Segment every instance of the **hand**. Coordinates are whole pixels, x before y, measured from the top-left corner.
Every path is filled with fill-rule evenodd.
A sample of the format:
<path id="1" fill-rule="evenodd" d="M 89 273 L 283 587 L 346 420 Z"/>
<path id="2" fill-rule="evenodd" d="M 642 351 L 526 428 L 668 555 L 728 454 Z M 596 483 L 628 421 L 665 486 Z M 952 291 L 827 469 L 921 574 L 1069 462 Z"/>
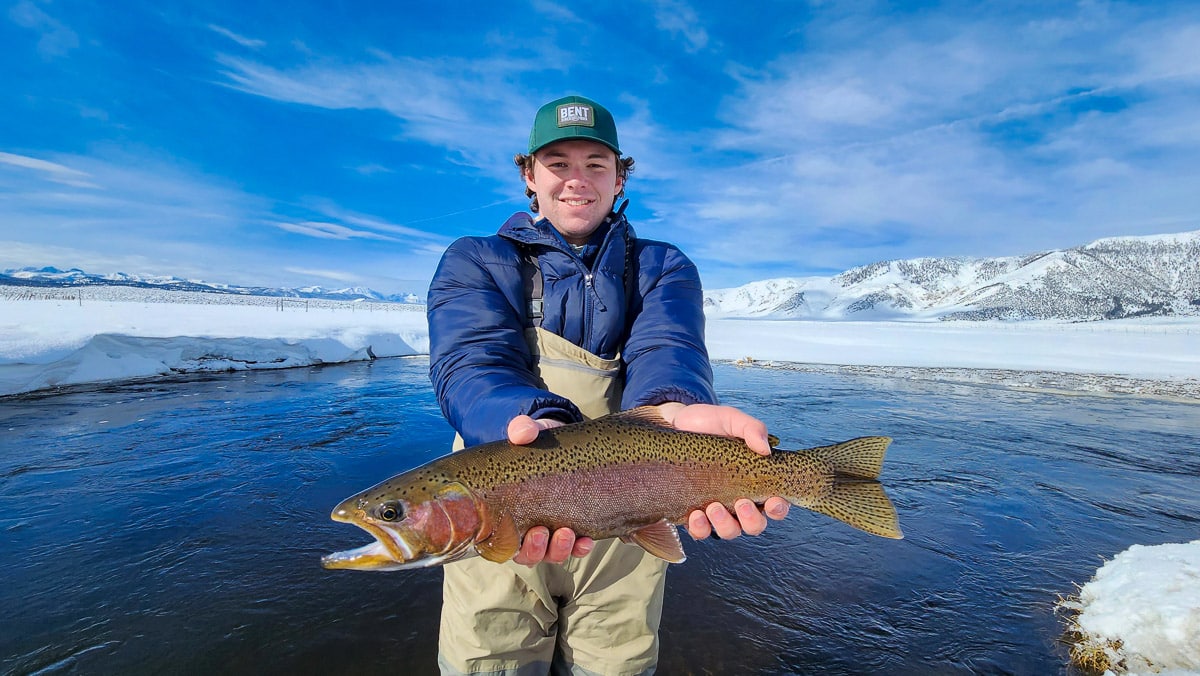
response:
<path id="1" fill-rule="evenodd" d="M 744 439 L 750 449 L 761 455 L 770 455 L 771 449 L 768 441 L 765 423 L 733 407 L 704 404 L 685 405 L 677 402 L 669 402 L 658 406 L 660 414 L 666 421 L 679 430 Z"/>
<path id="2" fill-rule="evenodd" d="M 594 546 L 594 539 L 586 537 L 577 537 L 570 528 L 560 528 L 551 535 L 549 529 L 543 526 L 535 526 L 525 533 L 520 549 L 512 560 L 517 563 L 531 567 L 542 562 L 562 564 L 571 556 L 581 557 L 591 552 Z M 530 444 L 536 439 L 541 430 L 561 426 L 566 423 L 552 419 L 534 419 L 528 416 L 522 415 L 511 420 L 507 428 L 508 442 L 518 445 Z"/>
<path id="3" fill-rule="evenodd" d="M 551 535 L 549 529 L 543 526 L 535 526 L 527 531 L 522 541 L 521 548 L 512 560 L 517 563 L 531 567 L 543 562 L 561 564 L 567 561 L 570 556 L 581 557 L 591 552 L 595 544 L 591 538 L 579 537 L 569 528 L 559 528 Z"/>
<path id="4" fill-rule="evenodd" d="M 750 449 L 761 455 L 769 455 L 771 451 L 765 423 L 733 407 L 702 404 L 686 405 L 676 402 L 659 405 L 660 414 L 677 429 L 744 439 Z M 759 535 L 766 529 L 767 519 L 780 520 L 786 517 L 791 504 L 779 497 L 771 497 L 765 503 L 762 511 L 750 500 L 742 498 L 734 503 L 734 515 L 721 503 L 712 503 L 703 510 L 695 510 L 689 515 L 687 526 L 690 535 L 697 540 L 708 538 L 714 531 L 721 539 L 732 539 L 742 534 Z"/>
<path id="5" fill-rule="evenodd" d="M 707 539 L 714 531 L 722 539 L 732 539 L 744 534 L 755 536 L 761 534 L 767 526 L 767 519 L 780 520 L 786 517 L 791 504 L 779 497 L 771 497 L 765 503 L 761 512 L 753 501 L 743 498 L 736 501 L 734 505 L 736 517 L 729 512 L 723 504 L 716 502 L 709 504 L 703 511 L 695 510 L 689 516 L 687 524 L 688 533 L 696 540 Z"/>

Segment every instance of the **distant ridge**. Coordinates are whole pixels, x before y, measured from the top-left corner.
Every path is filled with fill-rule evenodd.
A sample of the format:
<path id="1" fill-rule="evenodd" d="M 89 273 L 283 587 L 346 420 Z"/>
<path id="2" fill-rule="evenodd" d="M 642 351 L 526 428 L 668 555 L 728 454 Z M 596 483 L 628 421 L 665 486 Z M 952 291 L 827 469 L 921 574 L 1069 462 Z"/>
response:
<path id="1" fill-rule="evenodd" d="M 830 277 L 781 278 L 758 281 L 735 288 L 705 291 L 705 313 L 713 318 L 848 320 L 1000 320 L 1044 319 L 1090 321 L 1136 317 L 1200 316 L 1200 234 L 1199 230 L 1177 234 L 1104 238 L 1082 246 L 1009 257 L 983 258 L 949 257 L 882 261 L 848 270 Z M 75 269 L 31 268 L 0 270 L 0 286 L 57 287 L 117 287 L 252 296 L 343 301 L 362 300 L 416 305 L 424 302 L 417 293 L 384 295 L 363 286 L 332 290 L 316 286 L 296 288 L 243 287 L 169 277 L 124 274 L 96 275 Z"/>
<path id="2" fill-rule="evenodd" d="M 359 287 L 331 290 L 316 286 L 293 288 L 248 287 L 210 283 L 173 277 L 132 275 L 124 273 L 105 275 L 90 274 L 76 268 L 61 270 L 53 267 L 31 268 L 0 270 L 0 285 L 40 287 L 69 287 L 114 286 L 147 289 L 215 293 L 244 296 L 256 296 L 351 301 L 362 300 L 416 304 L 423 303 L 423 299 L 414 293 L 384 295 L 368 288 Z"/>
<path id="3" fill-rule="evenodd" d="M 832 277 L 778 278 L 705 293 L 705 311 L 710 317 L 841 320 L 933 320 L 1051 319 L 1074 321 L 1089 321 L 1147 316 L 1200 315 L 1200 230 L 1180 234 L 1106 238 L 1078 247 L 1011 257 L 987 258 L 944 257 L 883 261 L 845 271 Z"/>

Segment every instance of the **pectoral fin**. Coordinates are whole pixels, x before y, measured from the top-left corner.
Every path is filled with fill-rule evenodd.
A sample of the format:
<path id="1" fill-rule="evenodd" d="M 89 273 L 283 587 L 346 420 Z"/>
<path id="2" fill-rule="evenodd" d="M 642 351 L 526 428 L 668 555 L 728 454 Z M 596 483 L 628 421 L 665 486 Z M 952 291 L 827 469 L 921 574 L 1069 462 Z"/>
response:
<path id="1" fill-rule="evenodd" d="M 680 563 L 686 560 L 679 536 L 677 527 L 665 519 L 659 521 L 641 528 L 621 538 L 624 542 L 638 545 L 651 554 L 672 563 Z"/>
<path id="2" fill-rule="evenodd" d="M 515 524 L 511 516 L 507 514 L 501 514 L 495 528 L 490 536 L 474 545 L 482 558 L 495 562 L 500 563 L 510 560 L 517 552 L 520 546 L 520 536 L 517 532 Z"/>

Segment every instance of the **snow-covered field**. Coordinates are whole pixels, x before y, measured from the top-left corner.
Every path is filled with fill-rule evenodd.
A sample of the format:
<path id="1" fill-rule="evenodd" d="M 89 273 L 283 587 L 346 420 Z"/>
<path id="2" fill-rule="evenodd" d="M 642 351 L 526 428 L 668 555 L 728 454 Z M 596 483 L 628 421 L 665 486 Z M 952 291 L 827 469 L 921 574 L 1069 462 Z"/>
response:
<path id="1" fill-rule="evenodd" d="M 1157 396 L 1200 401 L 1200 317 L 1175 319 L 1155 318 L 1101 322 L 1074 323 L 1045 321 L 1015 322 L 905 322 L 714 320 L 708 322 L 708 347 L 714 358 L 774 368 L 831 371 L 896 379 L 995 385 L 1049 391 Z"/>
<path id="2" fill-rule="evenodd" d="M 186 372 L 286 367 L 428 353 L 428 337 L 423 306 L 262 298 L 199 293 L 88 296 L 61 290 L 36 290 L 0 287 L 0 396 L 73 385 Z M 1200 320 L 1128 320 L 1098 323 L 836 322 L 710 319 L 707 340 L 712 358 L 774 368 L 835 370 L 891 378 L 930 379 L 1048 389 L 1176 396 L 1200 402 Z M 1085 587 L 1082 601 L 1075 605 L 1081 627 L 1103 627 L 1094 640 L 1136 642 L 1169 655 L 1169 661 L 1146 655 L 1157 666 L 1175 669 L 1168 673 L 1200 673 L 1200 600 L 1182 601 L 1178 589 L 1200 586 L 1196 543 L 1139 550 L 1138 559 L 1119 557 L 1102 571 L 1106 584 Z M 1119 603 L 1103 603 L 1117 594 L 1121 590 Z"/>

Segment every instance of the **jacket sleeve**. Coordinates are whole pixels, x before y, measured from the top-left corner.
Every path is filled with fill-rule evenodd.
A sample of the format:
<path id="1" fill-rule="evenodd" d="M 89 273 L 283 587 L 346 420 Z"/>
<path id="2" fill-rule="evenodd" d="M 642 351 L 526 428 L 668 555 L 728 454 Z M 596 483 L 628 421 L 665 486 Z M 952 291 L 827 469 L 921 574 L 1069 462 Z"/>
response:
<path id="1" fill-rule="evenodd" d="M 639 240 L 638 270 L 639 286 L 630 308 L 635 314 L 625 346 L 626 377 L 621 409 L 668 402 L 717 404 L 712 372 L 704 339 L 703 295 L 698 271 L 692 262 L 677 248 L 663 243 Z"/>
<path id="2" fill-rule="evenodd" d="M 444 416 L 469 446 L 506 438 L 508 421 L 520 414 L 559 418 L 569 422 L 583 419 L 577 408 L 568 400 L 542 388 L 532 370 L 532 358 L 524 338 L 523 310 L 518 310 L 523 296 L 518 257 L 514 255 L 511 262 L 502 261 L 477 238 L 464 238 L 455 242 L 444 254 L 430 286 L 427 307 L 430 341 L 430 377 Z"/>

